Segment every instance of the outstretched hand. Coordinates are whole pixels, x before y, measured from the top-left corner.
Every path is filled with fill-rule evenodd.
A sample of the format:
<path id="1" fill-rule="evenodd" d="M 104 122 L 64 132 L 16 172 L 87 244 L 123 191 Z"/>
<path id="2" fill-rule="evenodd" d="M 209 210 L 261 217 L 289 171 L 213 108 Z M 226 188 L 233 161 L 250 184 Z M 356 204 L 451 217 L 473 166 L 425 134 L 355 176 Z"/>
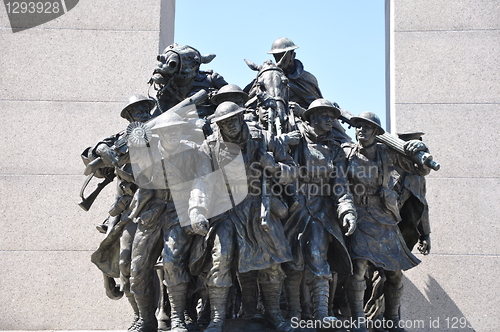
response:
<path id="1" fill-rule="evenodd" d="M 196 208 L 195 208 L 191 210 L 189 215 L 191 223 L 192 232 L 193 232 L 198 235 L 204 236 L 208 233 L 209 227 L 209 223 L 205 216 L 199 212 L 200 211 Z"/>
<path id="2" fill-rule="evenodd" d="M 343 220 L 343 226 L 344 228 L 348 228 L 347 233 L 346 231 L 345 236 L 349 236 L 353 234 L 356 228 L 356 222 L 357 224 L 356 217 L 353 213 L 348 213 L 344 215 Z"/>
<path id="3" fill-rule="evenodd" d="M 95 153 L 100 156 L 102 160 L 106 166 L 115 166 L 119 158 L 117 152 L 110 148 L 105 144 L 101 144 L 96 148 Z"/>
<path id="4" fill-rule="evenodd" d="M 421 235 L 419 239 L 419 244 L 418 248 L 419 252 L 423 254 L 423 255 L 427 255 L 430 253 L 431 247 L 430 235 L 426 234 L 428 235 Z"/>

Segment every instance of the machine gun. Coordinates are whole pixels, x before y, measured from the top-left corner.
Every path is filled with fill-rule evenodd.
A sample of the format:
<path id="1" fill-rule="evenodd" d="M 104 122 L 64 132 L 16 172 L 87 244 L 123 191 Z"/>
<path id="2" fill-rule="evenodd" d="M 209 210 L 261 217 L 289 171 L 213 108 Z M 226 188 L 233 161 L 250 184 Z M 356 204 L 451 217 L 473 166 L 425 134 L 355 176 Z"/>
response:
<path id="1" fill-rule="evenodd" d="M 208 91 L 201 90 L 180 102 L 162 114 L 144 123 L 136 122 L 130 123 L 125 131 L 118 133 L 119 138 L 110 149 L 114 152 L 112 159 L 112 165 L 106 165 L 101 156 L 87 164 L 84 173 L 87 177 L 80 192 L 82 200 L 78 205 L 87 212 L 95 200 L 104 187 L 113 181 L 115 174 L 106 177 L 104 181 L 98 184 L 96 188 L 88 197 L 84 197 L 84 191 L 97 170 L 104 167 L 119 167 L 129 162 L 128 153 L 128 148 L 129 144 L 133 144 L 144 145 L 148 144 L 151 137 L 151 128 L 160 123 L 163 119 L 163 114 L 170 112 L 175 112 L 183 117 L 197 105 L 201 103 L 208 98 Z"/>
<path id="2" fill-rule="evenodd" d="M 382 143 L 392 150 L 411 160 L 420 166 L 425 166 L 437 171 L 440 169 L 440 164 L 433 160 L 433 156 L 427 152 L 420 151 L 412 155 L 406 154 L 404 149 L 405 141 L 386 132 L 382 134 L 376 136 L 376 140 L 381 143 Z M 355 126 L 351 119 L 354 116 L 346 110 L 341 110 L 341 114 L 338 119 L 354 128 Z"/>

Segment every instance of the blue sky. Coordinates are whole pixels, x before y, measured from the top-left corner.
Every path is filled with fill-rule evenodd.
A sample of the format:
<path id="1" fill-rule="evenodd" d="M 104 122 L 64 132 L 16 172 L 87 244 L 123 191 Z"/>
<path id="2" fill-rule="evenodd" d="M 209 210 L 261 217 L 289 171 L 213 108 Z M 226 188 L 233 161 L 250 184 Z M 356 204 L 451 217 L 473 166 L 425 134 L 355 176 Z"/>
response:
<path id="1" fill-rule="evenodd" d="M 317 77 L 320 88 L 325 98 L 336 102 L 343 108 L 355 114 L 365 111 L 372 111 L 379 115 L 385 128 L 386 99 L 385 94 L 385 27 L 384 0 L 310 0 L 306 1 L 262 0 L 245 1 L 225 0 L 176 0 L 175 41 L 179 44 L 189 45 L 198 49 L 202 54 L 215 53 L 217 57 L 209 64 L 202 65 L 202 69 L 213 69 L 224 77 L 228 83 L 236 84 L 243 88 L 247 84 L 255 77 L 256 73 L 247 67 L 243 59 L 247 59 L 259 64 L 273 57 L 268 53 L 274 40 L 280 37 L 287 37 L 300 47 L 296 50 L 297 58 L 303 62 L 305 69 Z"/>

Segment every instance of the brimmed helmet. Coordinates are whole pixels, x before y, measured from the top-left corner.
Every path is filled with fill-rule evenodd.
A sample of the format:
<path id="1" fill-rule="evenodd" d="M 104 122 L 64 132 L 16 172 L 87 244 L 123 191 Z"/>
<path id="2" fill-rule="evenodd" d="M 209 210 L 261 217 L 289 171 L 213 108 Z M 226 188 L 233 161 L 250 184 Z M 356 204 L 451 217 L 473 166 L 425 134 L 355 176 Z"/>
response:
<path id="1" fill-rule="evenodd" d="M 271 50 L 266 53 L 271 54 L 276 54 L 281 53 L 299 48 L 299 46 L 295 45 L 291 40 L 285 37 L 283 37 L 275 40 L 272 45 Z"/>
<path id="2" fill-rule="evenodd" d="M 304 112 L 302 116 L 305 120 L 309 121 L 309 118 L 312 113 L 316 111 L 323 110 L 328 110 L 333 112 L 334 113 L 334 117 L 337 118 L 340 116 L 341 112 L 339 108 L 333 105 L 333 103 L 328 100 L 324 99 L 316 99 L 309 105 L 308 109 Z"/>
<path id="3" fill-rule="evenodd" d="M 379 118 L 375 113 L 371 112 L 363 112 L 358 116 L 352 117 L 351 120 L 354 126 L 358 127 L 359 122 L 367 122 L 372 124 L 376 126 L 378 130 L 377 136 L 378 135 L 382 134 L 386 131 L 381 127 L 381 122 Z"/>
<path id="4" fill-rule="evenodd" d="M 232 84 L 227 84 L 219 89 L 217 93 L 211 99 L 212 103 L 216 105 L 218 105 L 225 100 L 231 98 L 231 96 L 238 96 L 242 99 L 244 104 L 248 99 L 248 94 L 242 90 L 239 86 Z"/>
<path id="5" fill-rule="evenodd" d="M 127 119 L 130 113 L 128 112 L 133 113 L 133 109 L 136 104 L 141 103 L 147 103 L 151 111 L 156 103 L 154 99 L 145 96 L 143 95 L 137 94 L 130 97 L 129 98 L 126 105 L 125 106 L 122 110 L 120 114 L 121 117 Z"/>
<path id="6" fill-rule="evenodd" d="M 210 118 L 212 123 L 215 123 L 220 121 L 231 117 L 237 114 L 241 113 L 245 111 L 245 108 L 239 106 L 233 102 L 228 101 L 224 101 L 226 102 L 223 102 L 217 107 L 215 112 L 211 118 Z"/>
<path id="7" fill-rule="evenodd" d="M 414 140 L 421 140 L 423 135 L 426 133 L 420 132 L 408 132 L 406 133 L 397 133 L 397 136 L 401 139 L 405 141 Z"/>
<path id="8" fill-rule="evenodd" d="M 156 118 L 155 117 L 155 122 L 153 127 L 150 129 L 155 130 L 161 130 L 165 128 L 174 126 L 185 125 L 189 123 L 183 119 L 180 115 L 173 111 L 167 111 L 167 112 L 163 114 Z"/>

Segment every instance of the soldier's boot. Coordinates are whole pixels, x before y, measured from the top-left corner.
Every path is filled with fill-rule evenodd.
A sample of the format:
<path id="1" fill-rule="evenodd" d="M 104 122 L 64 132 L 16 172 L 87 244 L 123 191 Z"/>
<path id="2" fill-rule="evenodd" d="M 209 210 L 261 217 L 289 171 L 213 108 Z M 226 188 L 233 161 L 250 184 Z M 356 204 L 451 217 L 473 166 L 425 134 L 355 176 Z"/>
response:
<path id="1" fill-rule="evenodd" d="M 267 321 L 277 332 L 293 332 L 294 330 L 290 325 L 283 317 L 281 313 L 280 304 L 280 298 L 282 286 L 282 282 L 278 283 L 260 283 L 264 299 L 265 313 Z"/>
<path id="2" fill-rule="evenodd" d="M 262 313 L 257 309 L 258 299 L 258 293 L 257 274 L 252 272 L 238 274 L 238 279 L 240 284 L 241 292 L 241 302 L 244 314 L 245 319 L 249 321 L 256 322 L 263 321 L 264 317 Z"/>
<path id="3" fill-rule="evenodd" d="M 135 295 L 130 292 L 125 291 L 126 296 L 133 310 L 134 314 L 134 319 L 131 325 L 128 329 L 128 331 L 133 332 L 137 332 L 141 323 L 140 317 L 140 313 L 139 308 L 135 299 Z"/>
<path id="4" fill-rule="evenodd" d="M 183 283 L 173 286 L 167 286 L 167 290 L 169 298 L 171 309 L 170 317 L 171 327 L 171 332 L 188 332 L 187 328 L 186 328 L 184 312 L 185 312 L 187 296 L 187 283 Z"/>
<path id="5" fill-rule="evenodd" d="M 210 286 L 208 289 L 210 303 L 211 313 L 210 315 L 211 319 L 209 324 L 205 332 L 222 332 L 223 327 L 225 322 L 226 314 L 226 309 L 229 287 L 219 287 Z"/>
<path id="6" fill-rule="evenodd" d="M 289 271 L 284 281 L 288 305 L 288 312 L 287 317 L 290 318 L 296 317 L 301 319 L 301 306 L 300 295 L 301 287 L 302 271 Z"/>
<path id="7" fill-rule="evenodd" d="M 148 294 L 135 295 L 135 300 L 139 309 L 141 318 L 138 323 L 138 327 L 135 331 L 142 332 L 157 332 L 158 324 L 155 313 L 156 309 L 154 294 Z"/>
<path id="8" fill-rule="evenodd" d="M 369 332 L 366 327 L 366 323 L 364 309 L 364 293 L 366 288 L 366 284 L 364 280 L 354 280 L 350 279 L 346 284 L 346 293 L 348 300 L 352 319 L 356 325 L 349 331 L 354 332 Z"/>
<path id="9" fill-rule="evenodd" d="M 402 295 L 403 291 L 403 287 L 397 288 L 392 287 L 386 284 L 384 287 L 385 309 L 384 316 L 388 322 L 387 326 L 388 326 L 387 330 L 390 332 L 406 332 L 405 328 L 399 327 L 400 317 L 400 302 Z M 390 329 L 389 326 L 393 326 Z"/>
<path id="10" fill-rule="evenodd" d="M 328 316 L 329 290 L 329 280 L 322 278 L 316 278 L 312 281 L 311 288 L 311 293 L 314 311 L 314 316 L 315 320 L 320 320 L 324 322 L 330 322 L 329 326 L 332 326 L 332 322 L 337 320 L 337 318 L 333 316 Z"/>

